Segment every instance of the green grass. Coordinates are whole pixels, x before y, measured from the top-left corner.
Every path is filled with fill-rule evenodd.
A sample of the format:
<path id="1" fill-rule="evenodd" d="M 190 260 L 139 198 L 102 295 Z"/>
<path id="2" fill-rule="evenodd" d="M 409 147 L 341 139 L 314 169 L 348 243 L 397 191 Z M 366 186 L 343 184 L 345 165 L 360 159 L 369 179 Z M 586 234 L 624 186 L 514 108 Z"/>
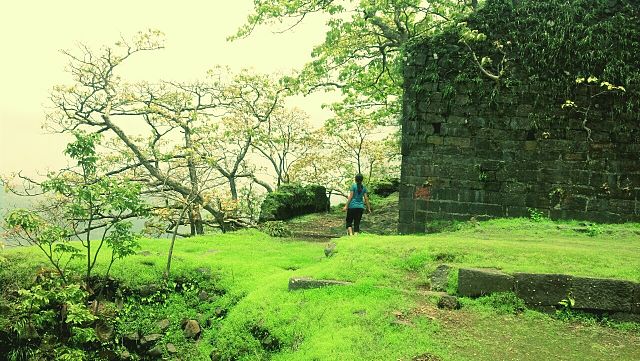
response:
<path id="1" fill-rule="evenodd" d="M 454 267 L 496 267 L 508 272 L 559 273 L 640 281 L 640 224 L 600 225 L 597 234 L 588 231 L 589 226 L 577 223 L 534 222 L 522 219 L 490 221 L 466 225 L 456 232 L 405 236 L 378 236 L 367 234 L 337 239 L 336 256 L 325 258 L 323 251 L 324 244 L 275 239 L 256 231 L 250 231 L 177 240 L 172 272 L 173 277 L 194 277 L 200 268 L 211 270 L 212 280 L 229 292 L 211 303 L 195 301 L 195 294 L 171 295 L 171 301 L 161 305 L 151 305 L 130 311 L 147 318 L 146 330 L 152 331 L 157 320 L 168 318 L 173 322 L 163 342 L 172 342 L 192 360 L 208 360 L 212 351 L 223 359 L 258 360 L 410 360 L 421 355 L 434 355 L 443 360 L 538 360 L 543 359 L 576 360 L 640 359 L 640 333 L 636 327 L 626 331 L 587 322 L 564 321 L 533 311 L 519 312 L 519 305 L 509 297 L 463 301 L 463 309 L 458 311 L 439 310 L 421 290 L 428 282 L 428 275 L 439 264 L 446 263 Z M 131 287 L 159 282 L 165 266 L 168 240 L 141 240 L 142 249 L 151 254 L 132 256 L 113 265 L 112 275 Z M 228 315 L 205 329 L 197 347 L 181 335 L 178 320 L 185 318 L 207 319 L 219 304 L 229 308 Z M 15 278 L 44 261 L 34 249 L 11 249 L 6 256 L 12 261 L 3 270 Z M 288 278 L 304 276 L 352 281 L 354 285 L 292 292 L 287 291 Z M 123 323 L 124 328 L 134 326 Z"/>

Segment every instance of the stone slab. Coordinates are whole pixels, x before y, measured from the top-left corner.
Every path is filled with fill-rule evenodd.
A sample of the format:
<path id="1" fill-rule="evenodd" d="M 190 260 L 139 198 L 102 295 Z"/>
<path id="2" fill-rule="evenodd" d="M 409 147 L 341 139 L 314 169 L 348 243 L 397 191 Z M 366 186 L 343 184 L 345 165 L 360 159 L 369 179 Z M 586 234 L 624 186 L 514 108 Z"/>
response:
<path id="1" fill-rule="evenodd" d="M 514 277 L 498 270 L 493 269 L 461 268 L 458 273 L 458 291 L 459 295 L 469 297 L 476 297 L 497 292 L 508 292 L 513 290 L 514 286 Z"/>
<path id="2" fill-rule="evenodd" d="M 572 296 L 575 301 L 574 308 L 596 310 L 622 312 L 631 312 L 633 299 L 637 284 L 629 281 L 595 278 L 576 277 L 571 280 L 571 290 Z"/>
<path id="3" fill-rule="evenodd" d="M 329 286 L 344 285 L 348 285 L 353 284 L 350 282 L 334 280 L 319 280 L 306 277 L 293 277 L 289 279 L 288 290 L 290 291 L 304 289 L 309 289 L 320 288 Z"/>
<path id="4" fill-rule="evenodd" d="M 557 274 L 543 274 L 515 273 L 515 293 L 520 298 L 529 306 L 536 307 L 553 306 L 557 306 L 559 302 L 568 298 L 571 286 L 572 276 Z"/>

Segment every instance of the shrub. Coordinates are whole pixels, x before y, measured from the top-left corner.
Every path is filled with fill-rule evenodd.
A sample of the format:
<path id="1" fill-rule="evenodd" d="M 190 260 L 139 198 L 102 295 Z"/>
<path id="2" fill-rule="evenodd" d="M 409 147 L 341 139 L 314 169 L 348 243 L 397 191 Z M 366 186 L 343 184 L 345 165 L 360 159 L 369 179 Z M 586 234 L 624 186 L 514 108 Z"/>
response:
<path id="1" fill-rule="evenodd" d="M 285 222 L 281 221 L 268 221 L 263 223 L 260 227 L 262 231 L 273 237 L 289 237 L 293 234 L 291 230 Z"/>
<path id="2" fill-rule="evenodd" d="M 260 222 L 280 220 L 287 220 L 297 216 L 313 213 L 328 211 L 329 207 L 329 200 L 326 194 L 326 188 L 322 186 L 314 185 L 303 186 L 298 184 L 286 184 L 281 186 L 278 190 L 268 194 L 261 207 Z"/>

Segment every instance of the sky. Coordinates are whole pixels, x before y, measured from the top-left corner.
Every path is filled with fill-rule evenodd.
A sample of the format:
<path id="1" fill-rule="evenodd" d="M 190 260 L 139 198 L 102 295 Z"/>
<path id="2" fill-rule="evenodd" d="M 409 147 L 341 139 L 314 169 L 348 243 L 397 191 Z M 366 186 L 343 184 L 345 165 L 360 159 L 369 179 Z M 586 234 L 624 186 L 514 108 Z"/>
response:
<path id="1" fill-rule="evenodd" d="M 202 78 L 208 70 L 217 65 L 227 65 L 236 70 L 247 67 L 263 73 L 285 73 L 300 67 L 309 60 L 313 46 L 322 42 L 324 35 L 322 18 L 310 18 L 292 30 L 284 33 L 275 33 L 287 25 L 258 28 L 249 38 L 230 42 L 226 41 L 245 21 L 253 6 L 253 0 L 189 0 L 173 1 L 123 0 L 98 1 L 88 0 L 23 0 L 2 2 L 0 19 L 0 175 L 21 171 L 28 175 L 45 174 L 47 169 L 57 169 L 68 164 L 62 153 L 69 138 L 63 135 L 46 133 L 41 127 L 48 107 L 48 97 L 53 86 L 70 83 L 70 76 L 65 72 L 66 58 L 59 50 L 74 50 L 79 42 L 95 47 L 113 44 L 122 36 L 129 38 L 139 31 L 156 28 L 165 34 L 165 49 L 138 57 L 122 76 L 128 80 L 165 80 L 188 81 Z M 292 104 L 305 110 L 315 123 L 328 115 L 319 108 L 325 100 L 321 96 L 294 100 Z"/>

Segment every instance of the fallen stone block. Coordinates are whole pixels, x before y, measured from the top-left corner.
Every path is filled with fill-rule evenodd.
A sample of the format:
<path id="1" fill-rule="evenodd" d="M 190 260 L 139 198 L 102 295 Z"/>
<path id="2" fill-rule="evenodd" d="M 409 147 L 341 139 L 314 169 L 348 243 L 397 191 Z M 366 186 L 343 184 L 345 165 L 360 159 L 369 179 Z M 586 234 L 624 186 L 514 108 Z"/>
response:
<path id="1" fill-rule="evenodd" d="M 631 312 L 636 314 L 640 314 L 640 283 L 636 283 L 634 293 L 632 298 L 631 307 Z"/>
<path id="2" fill-rule="evenodd" d="M 448 286 L 448 279 L 451 267 L 443 264 L 438 266 L 431 276 L 430 280 L 431 282 L 431 290 L 436 291 L 446 291 Z"/>
<path id="3" fill-rule="evenodd" d="M 571 285 L 570 290 L 575 303 L 573 307 L 577 309 L 583 309 L 609 311 L 620 312 L 631 312 L 633 299 L 636 288 L 636 284 L 632 282 L 619 280 L 594 278 L 576 277 L 571 280 Z"/>
<path id="4" fill-rule="evenodd" d="M 288 287 L 289 291 L 295 290 L 306 289 L 311 289 L 337 285 L 348 285 L 353 284 L 350 282 L 334 280 L 318 280 L 304 277 L 300 278 L 292 277 L 289 281 Z"/>
<path id="5" fill-rule="evenodd" d="M 608 317 L 609 319 L 620 322 L 633 322 L 640 323 L 640 314 L 633 313 L 617 312 L 618 313 L 609 314 Z"/>
<path id="6" fill-rule="evenodd" d="M 550 306 L 557 306 L 559 302 L 568 297 L 571 287 L 572 276 L 557 274 L 543 274 L 515 273 L 515 292 L 518 297 L 524 300 L 527 306 L 539 307 Z"/>
<path id="7" fill-rule="evenodd" d="M 458 294 L 462 296 L 471 297 L 476 297 L 497 292 L 506 292 L 513 291 L 514 285 L 514 277 L 495 269 L 474 269 L 460 268 L 458 274 Z"/>

